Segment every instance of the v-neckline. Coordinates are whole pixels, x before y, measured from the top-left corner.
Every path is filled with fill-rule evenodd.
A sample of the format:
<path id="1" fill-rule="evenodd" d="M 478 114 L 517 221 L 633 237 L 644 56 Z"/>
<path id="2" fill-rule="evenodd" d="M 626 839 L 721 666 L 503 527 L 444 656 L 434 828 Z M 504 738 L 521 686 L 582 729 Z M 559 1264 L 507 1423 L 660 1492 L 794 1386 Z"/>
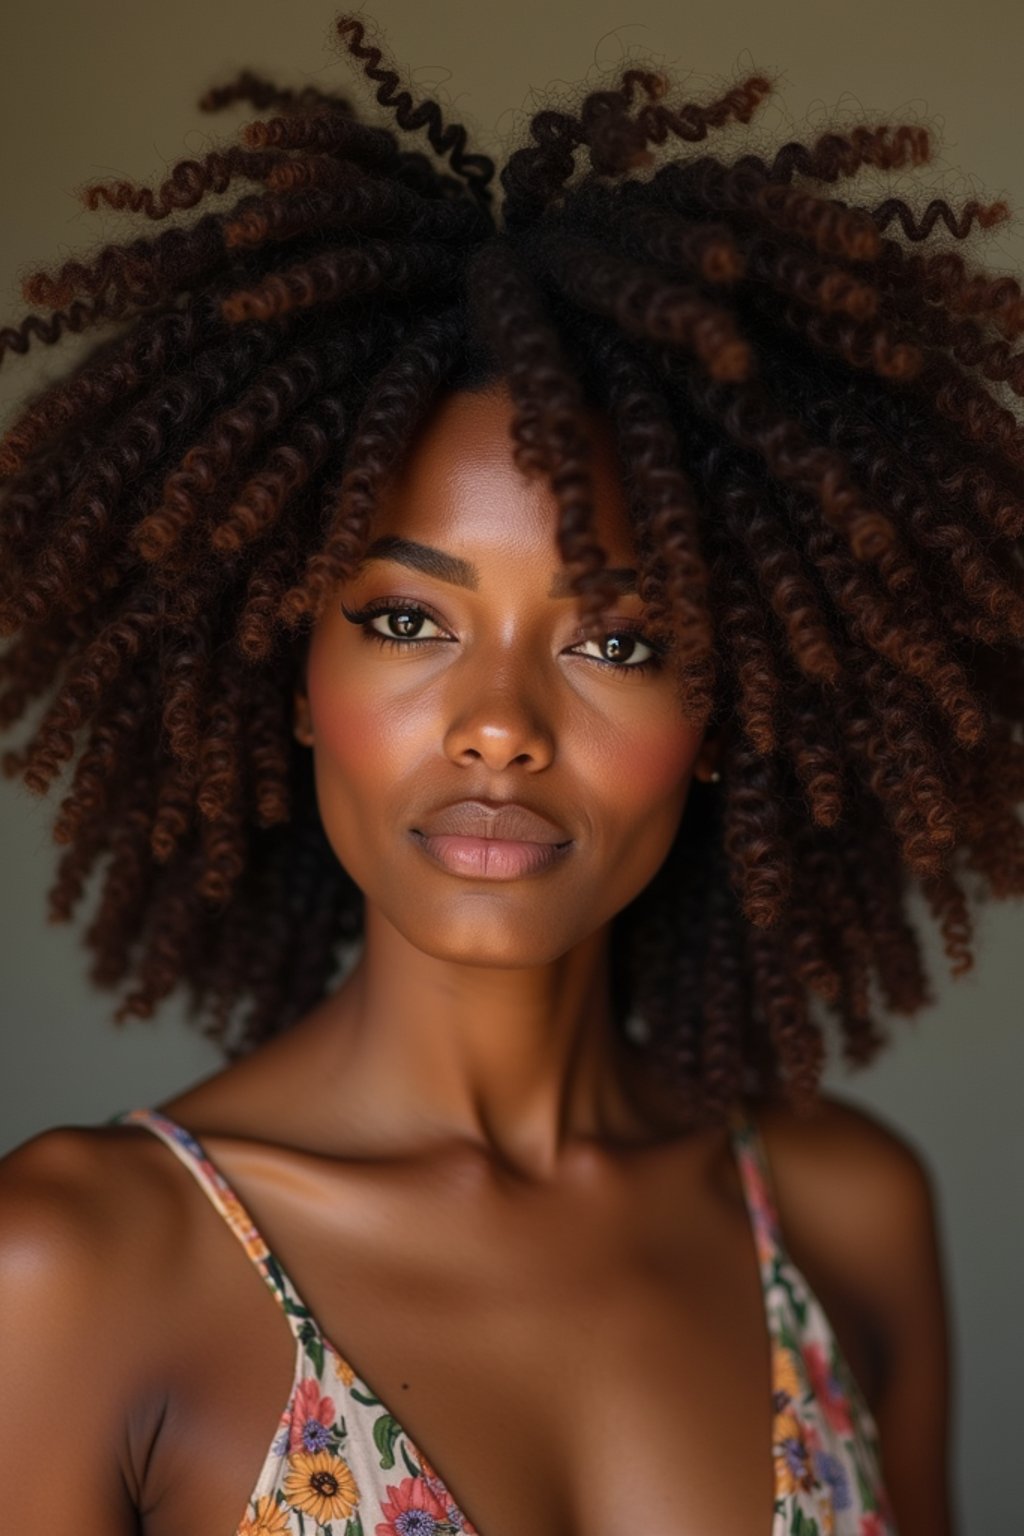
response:
<path id="1" fill-rule="evenodd" d="M 276 1297 L 296 1341 L 296 1361 L 287 1407 L 305 1376 L 305 1358 L 316 1369 L 300 1327 L 305 1323 L 325 1351 L 352 1373 L 345 1390 L 358 1389 L 395 1423 L 395 1441 L 402 1439 L 414 1453 L 418 1463 L 428 1465 L 438 1487 L 470 1527 L 467 1536 L 488 1536 L 466 1513 L 434 1459 L 409 1432 L 391 1406 L 353 1364 L 351 1358 L 328 1337 L 273 1249 L 267 1244 L 248 1209 L 200 1141 L 191 1131 L 160 1111 L 142 1108 L 113 1117 L 113 1123 L 139 1124 L 169 1133 L 164 1138 L 199 1181 L 208 1180 L 229 1205 L 220 1211 Z M 772 1207 L 757 1204 L 751 1176 L 762 1176 L 763 1162 L 759 1149 L 757 1128 L 748 1117 L 733 1115 L 729 1122 L 729 1143 L 741 1185 L 755 1249 L 762 1308 L 769 1351 L 769 1390 L 770 1424 L 774 1424 L 775 1360 L 779 1341 L 769 1295 L 767 1251 L 777 1252 L 777 1237 Z M 768 1449 L 772 1459 L 772 1504 L 765 1536 L 775 1536 L 781 1488 L 781 1471 L 770 1428 Z M 257 1259 L 250 1244 L 257 1237 L 266 1255 Z M 322 1368 L 315 1376 L 322 1381 Z"/>

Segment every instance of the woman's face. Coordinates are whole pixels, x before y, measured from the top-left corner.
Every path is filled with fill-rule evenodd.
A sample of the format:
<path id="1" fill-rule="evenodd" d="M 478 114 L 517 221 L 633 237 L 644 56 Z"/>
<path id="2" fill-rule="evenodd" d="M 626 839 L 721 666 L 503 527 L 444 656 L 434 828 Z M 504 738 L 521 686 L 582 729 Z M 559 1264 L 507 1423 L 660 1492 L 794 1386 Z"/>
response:
<path id="1" fill-rule="evenodd" d="M 566 594 L 554 539 L 555 501 L 544 477 L 528 481 L 514 465 L 509 430 L 512 407 L 504 388 L 449 395 L 442 401 L 375 509 L 372 543 L 396 540 L 337 588 L 310 638 L 305 693 L 296 692 L 296 736 L 312 746 L 319 812 L 336 856 L 381 915 L 422 952 L 467 964 L 519 967 L 551 962 L 604 925 L 648 883 L 670 850 L 702 743 L 702 732 L 682 715 L 670 674 L 640 637 L 644 607 L 635 592 L 624 591 L 603 619 L 604 640 L 582 638 L 578 600 Z M 606 419 L 592 414 L 597 535 L 618 570 L 634 568 L 634 547 Z M 543 820 L 501 823 L 512 801 Z"/>

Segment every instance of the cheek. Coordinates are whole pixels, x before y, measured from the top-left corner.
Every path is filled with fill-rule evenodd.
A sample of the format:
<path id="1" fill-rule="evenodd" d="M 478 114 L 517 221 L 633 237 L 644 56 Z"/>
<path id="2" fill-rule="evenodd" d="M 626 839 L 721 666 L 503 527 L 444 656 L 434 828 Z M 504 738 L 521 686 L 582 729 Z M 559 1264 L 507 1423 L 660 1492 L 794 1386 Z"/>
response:
<path id="1" fill-rule="evenodd" d="M 634 814 L 646 810 L 671 809 L 682 806 L 702 737 L 701 733 L 682 722 L 672 723 L 662 719 L 637 725 L 626 735 L 616 735 L 595 758 L 606 790 L 615 790 L 622 805 Z"/>
<path id="2" fill-rule="evenodd" d="M 358 881 L 374 829 L 390 824 L 389 793 L 407 773 L 411 747 L 408 713 L 359 676 L 358 667 L 318 666 L 312 658 L 307 682 L 315 732 L 314 761 L 318 802 L 323 827 L 340 861 Z"/>
<path id="3" fill-rule="evenodd" d="M 400 739 L 398 723 L 392 723 L 378 696 L 352 685 L 323 687 L 317 694 L 311 679 L 310 702 L 316 724 L 317 758 L 332 768 L 359 781 L 370 780 L 397 747 Z"/>
<path id="4" fill-rule="evenodd" d="M 602 751 L 594 753 L 589 777 L 594 796 L 603 808 L 607 835 L 602 855 L 615 872 L 618 907 L 638 893 L 662 864 L 676 835 L 689 793 L 695 763 L 703 733 L 681 721 L 671 725 L 662 720 L 639 727 L 602 745 Z"/>
<path id="5" fill-rule="evenodd" d="M 403 716 L 400 698 L 389 698 L 369 644 L 336 614 L 312 640 L 306 679 L 316 738 L 316 755 L 328 771 L 352 776 L 355 780 L 381 783 L 380 770 L 401 749 Z"/>
<path id="6" fill-rule="evenodd" d="M 641 792 L 650 797 L 661 798 L 667 795 L 671 797 L 684 793 L 700 746 L 701 736 L 691 729 L 677 730 L 670 733 L 656 732 L 642 755 L 642 760 L 637 769 L 637 777 Z"/>

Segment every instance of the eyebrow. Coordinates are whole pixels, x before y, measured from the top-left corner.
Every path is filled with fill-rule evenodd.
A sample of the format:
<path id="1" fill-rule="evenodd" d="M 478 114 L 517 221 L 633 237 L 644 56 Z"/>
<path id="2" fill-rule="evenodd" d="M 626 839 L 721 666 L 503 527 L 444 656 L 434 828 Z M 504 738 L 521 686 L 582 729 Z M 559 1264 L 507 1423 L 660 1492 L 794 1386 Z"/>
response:
<path id="1" fill-rule="evenodd" d="M 471 562 L 429 545 L 388 534 L 373 541 L 364 555 L 362 565 L 374 560 L 391 560 L 443 581 L 475 591 L 479 589 L 479 570 Z M 602 575 L 610 579 L 621 594 L 635 593 L 637 589 L 637 571 L 632 568 L 613 568 L 602 571 Z M 553 576 L 547 596 L 554 598 L 571 595 L 568 578 L 565 572 L 557 572 Z"/>

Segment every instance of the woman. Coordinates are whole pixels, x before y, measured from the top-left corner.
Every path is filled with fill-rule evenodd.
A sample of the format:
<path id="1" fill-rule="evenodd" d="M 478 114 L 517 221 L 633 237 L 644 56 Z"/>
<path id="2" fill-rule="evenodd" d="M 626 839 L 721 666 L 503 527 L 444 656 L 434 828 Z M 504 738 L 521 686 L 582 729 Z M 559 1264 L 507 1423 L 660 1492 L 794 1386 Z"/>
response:
<path id="1" fill-rule="evenodd" d="M 1019 288 L 882 236 L 895 215 L 920 239 L 907 205 L 849 206 L 814 184 L 929 154 L 924 130 L 866 130 L 735 162 L 647 150 L 751 117 L 770 82 L 754 75 L 708 107 L 667 105 L 663 76 L 635 70 L 570 113 L 542 111 L 503 171 L 500 222 L 488 186 L 495 169 L 429 101 L 414 107 L 354 16 L 337 29 L 404 129 L 423 126 L 449 171 L 318 90 L 293 95 L 247 73 L 204 102 L 250 101 L 263 113 L 235 147 L 177 167 L 159 194 L 118 183 L 87 194 L 159 218 L 243 177 L 264 185 L 228 209 L 29 280 L 20 345 L 108 319 L 124 328 L 26 406 L 2 443 L 6 721 L 57 684 L 31 740 L 4 765 L 42 793 L 88 732 L 54 827 L 63 852 L 52 913 L 68 919 L 99 856 L 110 855 L 88 932 L 97 986 L 131 985 L 114 1017 L 146 1016 L 180 983 L 229 1064 L 179 1096 L 96 1127 L 46 1130 L 0 1165 L 1 1454 L 8 1524 L 55 1535 L 239 1536 L 608 1535 L 948 1536 L 948 1349 L 934 1195 L 918 1154 L 872 1116 L 819 1089 L 827 1014 L 848 1063 L 867 1062 L 884 1045 L 879 1009 L 910 1015 L 932 1000 L 903 895 L 916 877 L 958 972 L 970 967 L 968 896 L 1020 894 L 1021 646 L 1019 434 L 969 367 L 1012 381 L 1004 340 L 1022 330 Z M 966 210 L 957 237 L 1006 209 Z"/>

